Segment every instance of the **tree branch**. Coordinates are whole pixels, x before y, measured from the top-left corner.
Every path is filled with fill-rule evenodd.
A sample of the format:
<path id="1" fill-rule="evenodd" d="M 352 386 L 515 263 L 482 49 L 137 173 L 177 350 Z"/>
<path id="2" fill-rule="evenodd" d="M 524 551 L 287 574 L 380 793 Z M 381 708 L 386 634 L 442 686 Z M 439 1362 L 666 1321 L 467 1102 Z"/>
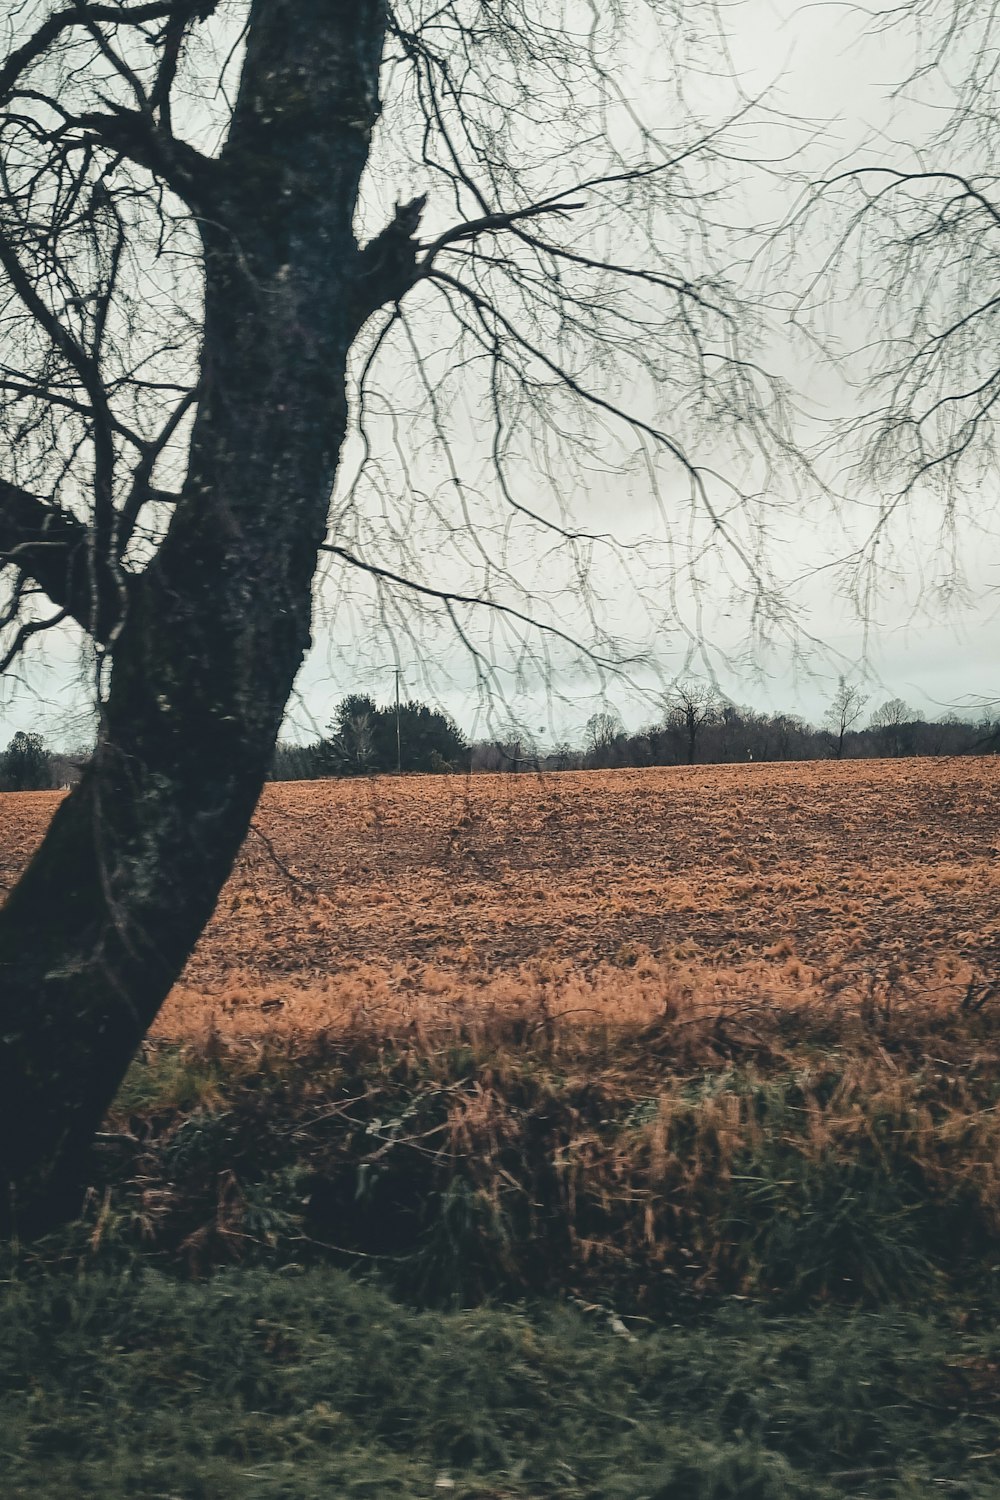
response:
<path id="1" fill-rule="evenodd" d="M 61 623 L 68 616 L 68 610 L 61 609 L 53 616 L 23 623 L 18 630 L 13 641 L 0 658 L 0 675 L 6 673 L 32 636 L 39 634 Z"/>
<path id="2" fill-rule="evenodd" d="M 390 302 L 398 302 L 421 276 L 417 261 L 418 245 L 414 237 L 427 200 L 425 193 L 405 204 L 397 204 L 393 219 L 359 254 L 356 273 L 355 312 L 359 329 L 373 312 Z"/>
<path id="3" fill-rule="evenodd" d="M 322 543 L 319 551 L 339 557 L 343 561 L 374 577 L 404 588 L 419 595 L 442 602 L 451 610 L 457 604 L 486 609 L 498 614 L 510 617 L 531 629 L 565 642 L 601 667 L 620 666 L 620 662 L 606 658 L 586 647 L 569 633 L 547 622 L 537 620 L 527 613 L 483 595 L 467 594 L 431 586 L 376 564 L 368 562 L 346 548 L 330 543 Z"/>
<path id="4" fill-rule="evenodd" d="M 106 100 L 109 113 L 89 112 L 77 117 L 76 124 L 90 132 L 102 144 L 144 168 L 163 181 L 193 208 L 203 207 L 211 196 L 213 182 L 220 173 L 219 164 L 158 125 L 149 114 L 115 105 Z"/>
<path id="5" fill-rule="evenodd" d="M 0 566 L 12 566 L 33 580 L 58 608 L 74 618 L 98 642 L 106 644 L 121 616 L 129 577 L 114 571 L 107 560 L 100 560 L 96 567 L 91 565 L 92 535 L 88 527 L 68 512 L 0 478 Z"/>
<path id="6" fill-rule="evenodd" d="M 537 218 L 543 215 L 563 215 L 586 206 L 583 202 L 571 202 L 562 201 L 537 204 L 516 211 L 491 213 L 452 227 L 428 245 L 420 262 L 420 269 L 424 275 L 428 272 L 436 256 L 441 250 L 454 243 L 475 237 L 482 233 L 506 230 L 519 221 Z"/>
<path id="7" fill-rule="evenodd" d="M 22 74 L 43 55 L 64 30 L 76 26 L 90 26 L 94 23 L 116 25 L 138 25 L 184 13 L 206 19 L 216 8 L 217 0 L 155 0 L 129 9 L 119 5 L 78 3 L 49 17 L 27 42 L 10 54 L 0 68 L 0 103 L 5 102 Z"/>

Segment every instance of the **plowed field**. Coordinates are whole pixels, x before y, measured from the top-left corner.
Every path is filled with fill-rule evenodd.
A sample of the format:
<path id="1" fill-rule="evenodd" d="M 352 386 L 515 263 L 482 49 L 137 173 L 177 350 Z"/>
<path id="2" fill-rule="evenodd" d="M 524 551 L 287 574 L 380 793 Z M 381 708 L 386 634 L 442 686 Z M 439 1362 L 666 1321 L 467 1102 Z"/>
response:
<path id="1" fill-rule="evenodd" d="M 846 1003 L 891 1004 L 894 995 L 922 993 L 956 1004 L 970 980 L 1000 972 L 1000 761 L 988 759 L 675 768 L 524 776 L 430 777 L 269 785 L 249 838 L 213 919 L 158 1024 L 164 1035 L 186 1034 L 210 1024 L 241 1036 L 276 1027 L 336 1026 L 363 1013 L 417 1023 L 460 1008 L 520 1006 L 613 1017 L 655 1012 L 668 994 L 765 1001 L 840 991 Z M 58 798 L 55 793 L 0 796 L 0 880 L 9 885 L 40 836 Z"/>

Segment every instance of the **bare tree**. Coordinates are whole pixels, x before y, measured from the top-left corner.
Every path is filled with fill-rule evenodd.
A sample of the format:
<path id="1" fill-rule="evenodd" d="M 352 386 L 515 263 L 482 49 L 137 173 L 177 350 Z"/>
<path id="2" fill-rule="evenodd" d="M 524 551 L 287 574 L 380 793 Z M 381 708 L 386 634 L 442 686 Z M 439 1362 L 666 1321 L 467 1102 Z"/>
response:
<path id="1" fill-rule="evenodd" d="M 914 719 L 913 711 L 905 701 L 898 697 L 886 701 L 871 715 L 870 728 L 876 733 L 880 749 L 882 753 L 896 758 L 905 753 L 911 741 L 911 735 L 907 732 Z"/>
<path id="2" fill-rule="evenodd" d="M 938 496 L 941 521 L 930 567 L 921 562 L 923 591 L 951 597 L 962 588 L 961 533 L 996 538 L 997 415 L 1000 398 L 1000 278 L 995 250 L 1000 217 L 995 160 L 1000 104 L 1000 23 L 992 8 L 958 0 L 904 0 L 903 4 L 874 9 L 868 20 L 876 32 L 893 32 L 900 56 L 916 59 L 893 91 L 897 128 L 884 129 L 809 185 L 792 218 L 795 228 L 823 226 L 818 266 L 795 313 L 813 335 L 830 336 L 831 352 L 857 394 L 842 427 L 841 453 L 847 451 L 868 523 L 852 555 L 857 599 L 867 609 L 897 543 L 914 540 L 900 522 L 916 513 L 909 502 L 922 491 Z M 837 318 L 832 334 L 822 326 L 825 309 Z"/>
<path id="3" fill-rule="evenodd" d="M 710 685 L 686 680 L 675 685 L 666 699 L 666 722 L 683 736 L 687 763 L 693 765 L 696 760 L 697 744 L 703 728 L 716 722 L 720 714 L 721 704 L 718 694 Z"/>
<path id="4" fill-rule="evenodd" d="M 829 726 L 828 740 L 835 759 L 843 758 L 847 733 L 859 721 L 869 697 L 857 685 L 849 682 L 842 675 L 832 702 L 825 715 L 826 722 Z"/>
<path id="5" fill-rule="evenodd" d="M 740 495 L 691 456 L 674 421 L 711 430 L 715 452 L 727 423 L 769 452 L 785 445 L 768 380 L 742 350 L 737 305 L 711 257 L 724 168 L 739 157 L 721 127 L 701 125 L 684 103 L 684 66 L 713 25 L 708 4 L 698 26 L 665 0 L 586 6 L 510 0 L 19 0 L 0 22 L 0 414 L 4 439 L 0 519 L 5 669 L 48 628 L 72 626 L 89 648 L 100 728 L 95 753 L 0 915 L 0 1162 L 4 1215 L 23 1226 L 72 1209 L 88 1140 L 208 919 L 249 825 L 310 630 L 311 589 L 319 558 L 368 583 L 390 612 L 406 597 L 435 602 L 486 673 L 490 666 L 470 622 L 485 603 L 495 632 L 544 624 L 549 642 L 571 639 L 551 577 L 553 546 L 562 549 L 567 590 L 579 596 L 602 538 L 570 519 L 562 501 L 574 472 L 648 476 L 654 501 L 675 506 L 679 483 L 759 601 L 771 586 L 744 534 Z M 677 62 L 663 128 L 638 117 L 627 74 L 649 50 Z"/>
<path id="6" fill-rule="evenodd" d="M 615 712 L 602 711 L 591 716 L 587 722 L 585 732 L 585 745 L 586 763 L 589 768 L 606 768 L 614 763 L 616 745 L 624 738 L 624 729 L 620 718 Z"/>

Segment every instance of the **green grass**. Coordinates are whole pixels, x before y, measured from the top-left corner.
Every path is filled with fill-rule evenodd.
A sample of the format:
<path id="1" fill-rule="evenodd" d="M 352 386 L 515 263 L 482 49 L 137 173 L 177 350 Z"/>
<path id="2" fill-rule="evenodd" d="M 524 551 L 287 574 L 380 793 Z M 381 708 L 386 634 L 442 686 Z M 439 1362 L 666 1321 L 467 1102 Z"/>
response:
<path id="1" fill-rule="evenodd" d="M 417 1312 L 329 1267 L 273 1273 L 262 1268 L 231 1270 L 191 1284 L 148 1271 L 135 1275 L 40 1273 L 0 1288 L 0 1425 L 5 1497 L 219 1500 L 361 1496 L 551 1497 L 555 1500 L 821 1500 L 825 1497 L 993 1497 L 1000 1487 L 1000 1334 L 960 1330 L 946 1315 L 828 1309 L 797 1317 L 774 1317 L 758 1306 L 723 1303 L 689 1326 L 653 1327 L 567 1307 Z"/>

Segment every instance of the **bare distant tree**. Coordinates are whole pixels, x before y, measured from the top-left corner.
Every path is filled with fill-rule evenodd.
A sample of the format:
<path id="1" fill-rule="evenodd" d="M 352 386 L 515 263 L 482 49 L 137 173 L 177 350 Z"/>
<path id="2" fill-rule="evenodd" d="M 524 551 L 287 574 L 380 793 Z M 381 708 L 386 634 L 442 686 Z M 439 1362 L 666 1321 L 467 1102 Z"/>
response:
<path id="1" fill-rule="evenodd" d="M 884 754 L 895 757 L 906 753 L 908 738 L 906 732 L 914 717 L 912 709 L 905 701 L 898 697 L 886 701 L 871 716 L 870 727 L 877 735 L 880 748 Z"/>
<path id="2" fill-rule="evenodd" d="M 836 693 L 824 717 L 829 729 L 828 742 L 836 759 L 842 759 L 844 752 L 846 735 L 859 720 L 869 697 L 855 684 L 849 683 L 845 677 L 840 676 Z"/>
<path id="3" fill-rule="evenodd" d="M 506 738 L 495 740 L 492 745 L 498 760 L 497 769 L 513 775 L 531 771 L 537 772 L 539 768 L 539 756 L 537 750 L 528 738 L 521 734 L 514 732 Z"/>
<path id="4" fill-rule="evenodd" d="M 722 705 L 719 696 L 713 687 L 693 681 L 677 683 L 666 699 L 666 723 L 683 734 L 687 764 L 695 764 L 698 741 L 704 728 L 718 721 Z"/>
<path id="5" fill-rule="evenodd" d="M 741 345 L 739 309 L 711 257 L 725 169 L 747 170 L 719 125 L 704 126 L 684 101 L 685 76 L 702 78 L 718 12 L 655 0 L 544 0 L 16 0 L 0 19 L 0 277 L 0 560 L 8 585 L 0 619 L 6 668 L 48 628 L 70 624 L 89 645 L 100 730 L 95 753 L 0 916 L 0 1212 L 22 1225 L 72 1208 L 85 1150 L 134 1053 L 207 922 L 248 827 L 310 632 L 312 585 L 320 558 L 377 589 L 388 613 L 404 598 L 434 602 L 487 671 L 474 613 L 488 604 L 494 632 L 522 632 L 540 617 L 552 642 L 571 638 L 550 580 L 557 548 L 577 596 L 603 539 L 571 519 L 562 497 L 598 470 L 648 478 L 655 502 L 676 504 L 679 483 L 762 599 L 768 588 L 731 487 L 720 506 L 717 480 L 684 447 L 683 428 L 782 451 L 771 385 Z M 628 79 L 652 52 L 673 79 L 654 96 L 662 124 L 639 118 Z"/>
<path id="6" fill-rule="evenodd" d="M 621 719 L 615 712 L 601 711 L 591 716 L 587 722 L 585 732 L 585 754 L 588 767 L 603 768 L 614 764 L 615 746 L 624 738 L 624 730 Z"/>
<path id="7" fill-rule="evenodd" d="M 563 771 L 578 768 L 580 764 L 579 752 L 575 751 L 569 741 L 561 740 L 554 747 L 551 753 L 546 759 L 546 769 L 554 771 Z"/>

